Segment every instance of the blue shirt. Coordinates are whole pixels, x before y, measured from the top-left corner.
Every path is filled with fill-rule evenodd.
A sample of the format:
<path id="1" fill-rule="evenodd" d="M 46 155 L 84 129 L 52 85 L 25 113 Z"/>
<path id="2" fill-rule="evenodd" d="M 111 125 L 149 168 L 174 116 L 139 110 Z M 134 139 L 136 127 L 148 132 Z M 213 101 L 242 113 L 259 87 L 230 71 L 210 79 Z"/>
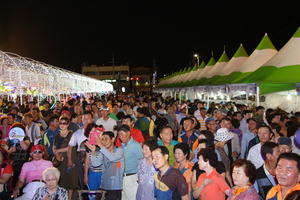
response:
<path id="1" fill-rule="evenodd" d="M 142 149 L 140 144 L 134 140 L 131 138 L 127 144 L 123 143 L 122 144 L 122 149 L 124 150 L 125 164 L 125 168 L 124 173 L 137 173 L 138 171 L 138 163 L 141 158 L 143 158 Z"/>
<path id="2" fill-rule="evenodd" d="M 47 146 L 48 148 L 47 150 L 49 155 L 52 156 L 54 156 L 53 149 L 53 144 L 55 135 L 60 133 L 60 129 L 58 127 L 57 129 L 53 131 L 49 128 L 44 132 L 42 139 L 42 143 L 40 144 Z"/>

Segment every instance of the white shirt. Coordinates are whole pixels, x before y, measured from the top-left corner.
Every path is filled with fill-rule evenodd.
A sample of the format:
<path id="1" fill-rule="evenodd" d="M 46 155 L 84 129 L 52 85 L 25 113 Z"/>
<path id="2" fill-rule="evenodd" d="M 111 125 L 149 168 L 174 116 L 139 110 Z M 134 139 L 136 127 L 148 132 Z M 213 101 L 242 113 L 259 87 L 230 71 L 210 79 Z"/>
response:
<path id="1" fill-rule="evenodd" d="M 247 160 L 249 160 L 255 165 L 256 169 L 257 169 L 263 165 L 264 164 L 264 160 L 262 159 L 261 152 L 261 143 L 259 143 L 255 145 L 249 150 L 249 153 L 247 157 Z"/>
<path id="2" fill-rule="evenodd" d="M 30 140 L 31 143 L 35 143 L 33 142 L 35 141 L 37 137 L 41 137 L 40 130 L 40 126 L 36 123 L 32 122 L 31 126 L 29 127 L 28 128 L 28 124 L 25 128 L 27 136 L 29 136 Z M 33 139 L 32 137 L 33 135 Z"/>
<path id="3" fill-rule="evenodd" d="M 73 134 L 70 141 L 69 140 L 69 145 L 72 146 L 76 146 L 77 144 L 78 148 L 77 146 L 77 151 L 81 150 L 80 149 L 80 144 L 86 139 L 87 139 L 85 135 L 84 134 L 84 130 L 85 129 L 81 128 L 79 129 L 75 132 Z"/>
<path id="4" fill-rule="evenodd" d="M 105 131 L 113 131 L 111 132 L 115 131 L 113 129 L 115 125 L 117 125 L 116 121 L 113 119 L 109 117 L 106 121 L 102 118 L 104 117 L 101 118 L 96 121 L 97 126 L 98 125 L 103 125 L 103 126 L 105 129 Z"/>

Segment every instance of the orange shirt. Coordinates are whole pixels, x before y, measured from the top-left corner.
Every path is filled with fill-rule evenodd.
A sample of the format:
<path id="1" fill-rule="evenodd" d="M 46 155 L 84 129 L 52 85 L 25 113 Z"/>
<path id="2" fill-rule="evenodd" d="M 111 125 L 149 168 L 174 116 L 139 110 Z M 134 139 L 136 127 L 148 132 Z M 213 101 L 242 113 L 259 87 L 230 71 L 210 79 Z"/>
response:
<path id="1" fill-rule="evenodd" d="M 179 166 L 179 162 L 175 167 L 174 165 L 174 168 L 179 170 L 183 175 L 188 185 L 188 189 L 189 193 L 188 194 L 190 198 L 191 190 L 191 185 L 192 173 L 192 169 L 194 164 L 190 162 L 188 162 L 185 167 L 181 170 L 179 168 L 180 164 Z"/>
<path id="2" fill-rule="evenodd" d="M 202 190 L 200 194 L 201 200 L 215 200 L 213 199 L 220 200 L 224 200 L 225 198 L 225 194 L 224 192 L 230 188 L 223 177 L 218 173 L 217 174 L 216 169 L 214 169 L 206 178 L 206 173 L 202 173 L 199 177 L 197 182 L 196 187 L 200 187 L 203 181 L 207 178 L 212 180 L 212 183 L 205 186 Z"/>
<path id="3" fill-rule="evenodd" d="M 271 189 L 268 193 L 266 197 L 266 200 L 273 199 L 279 200 L 283 200 L 282 197 L 281 188 L 281 184 L 280 186 L 279 184 L 275 186 L 271 188 Z M 288 190 L 286 195 L 287 195 L 292 192 L 296 190 L 300 190 L 300 185 L 299 183 L 295 185 L 295 187 L 289 190 Z M 277 197 L 276 195 L 277 193 Z"/>

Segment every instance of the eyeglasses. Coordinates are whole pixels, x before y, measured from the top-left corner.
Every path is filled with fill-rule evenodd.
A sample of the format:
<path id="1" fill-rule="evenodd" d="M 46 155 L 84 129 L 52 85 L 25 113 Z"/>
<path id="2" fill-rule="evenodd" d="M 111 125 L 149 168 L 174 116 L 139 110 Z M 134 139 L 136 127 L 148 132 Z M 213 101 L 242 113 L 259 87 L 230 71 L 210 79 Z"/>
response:
<path id="1" fill-rule="evenodd" d="M 43 152 L 41 151 L 34 151 L 31 153 L 35 154 L 39 153 L 40 154 Z"/>
<path id="2" fill-rule="evenodd" d="M 66 122 L 60 122 L 59 125 L 68 125 L 68 123 Z"/>

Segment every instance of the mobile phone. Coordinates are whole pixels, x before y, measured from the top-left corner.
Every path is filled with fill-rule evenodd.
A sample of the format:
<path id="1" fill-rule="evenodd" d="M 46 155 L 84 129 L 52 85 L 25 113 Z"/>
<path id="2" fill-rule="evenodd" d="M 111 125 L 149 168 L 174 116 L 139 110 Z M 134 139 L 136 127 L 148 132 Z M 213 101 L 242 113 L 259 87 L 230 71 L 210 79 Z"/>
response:
<path id="1" fill-rule="evenodd" d="M 90 142 L 89 140 L 90 144 L 97 145 L 96 140 L 96 134 L 99 138 L 101 136 L 101 132 L 99 131 L 91 131 L 90 134 Z"/>
<path id="2" fill-rule="evenodd" d="M 67 173 L 70 173 L 72 170 L 73 169 L 75 168 L 75 164 L 73 164 L 72 167 L 68 167 L 67 169 Z"/>

